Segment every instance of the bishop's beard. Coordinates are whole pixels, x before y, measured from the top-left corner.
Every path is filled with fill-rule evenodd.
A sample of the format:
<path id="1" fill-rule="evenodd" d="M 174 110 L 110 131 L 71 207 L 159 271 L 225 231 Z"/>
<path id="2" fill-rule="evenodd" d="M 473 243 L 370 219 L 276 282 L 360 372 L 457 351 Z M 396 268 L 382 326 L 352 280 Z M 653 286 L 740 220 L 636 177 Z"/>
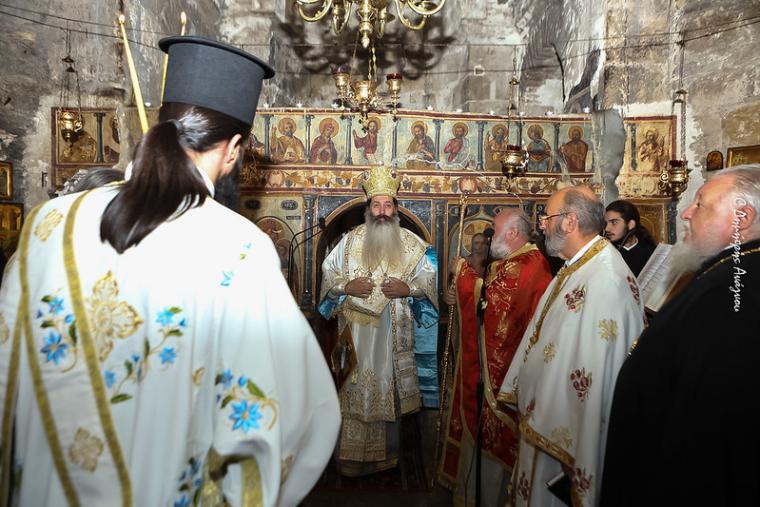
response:
<path id="1" fill-rule="evenodd" d="M 366 232 L 364 241 L 362 258 L 364 266 L 369 270 L 377 268 L 381 262 L 387 262 L 388 266 L 399 265 L 402 259 L 401 236 L 400 220 L 397 212 L 390 216 L 372 216 L 371 211 L 368 207 L 365 213 Z"/>

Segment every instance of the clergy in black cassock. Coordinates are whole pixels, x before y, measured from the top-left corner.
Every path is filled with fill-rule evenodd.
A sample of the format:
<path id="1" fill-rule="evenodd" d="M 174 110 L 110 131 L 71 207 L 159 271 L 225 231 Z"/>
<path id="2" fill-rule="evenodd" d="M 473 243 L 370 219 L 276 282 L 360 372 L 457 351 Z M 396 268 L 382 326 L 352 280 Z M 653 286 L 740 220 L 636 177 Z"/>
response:
<path id="1" fill-rule="evenodd" d="M 666 506 L 687 505 L 734 506 L 760 505 L 760 371 L 760 209 L 760 164 L 728 170 L 700 188 L 693 203 L 682 214 L 686 227 L 683 247 L 701 262 L 693 280 L 661 310 L 651 326 L 641 335 L 619 373 L 611 413 L 602 486 L 601 506 Z"/>

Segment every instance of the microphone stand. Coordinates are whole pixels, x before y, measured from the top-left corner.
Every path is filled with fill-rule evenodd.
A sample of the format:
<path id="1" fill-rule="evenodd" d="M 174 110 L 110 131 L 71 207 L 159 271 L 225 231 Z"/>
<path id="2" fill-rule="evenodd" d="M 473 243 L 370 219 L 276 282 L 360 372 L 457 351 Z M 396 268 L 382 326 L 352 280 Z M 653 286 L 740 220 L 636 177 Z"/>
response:
<path id="1" fill-rule="evenodd" d="M 297 244 L 295 242 L 298 236 L 314 230 L 314 228 L 319 228 L 319 230 L 324 230 L 325 226 L 325 221 L 323 217 L 320 217 L 317 223 L 294 234 L 290 241 L 288 251 L 287 274 L 287 283 L 290 290 L 293 291 L 293 270 L 295 249 L 307 240 L 312 238 L 316 233 L 313 234 Z"/>
<path id="2" fill-rule="evenodd" d="M 483 348 L 485 344 L 484 323 L 484 315 L 486 307 L 486 281 L 484 278 L 481 288 L 479 300 L 477 307 L 478 329 L 478 354 L 479 370 L 478 379 L 476 387 L 476 397 L 477 409 L 476 416 L 477 426 L 475 455 L 476 463 L 475 479 L 476 485 L 476 491 L 475 506 L 480 507 L 481 503 L 482 461 L 483 420 L 484 382 L 483 378 L 485 370 L 485 365 L 486 357 Z M 490 250 L 493 233 L 493 229 L 484 230 L 488 243 L 488 248 L 486 258 L 486 271 L 485 276 L 487 277 L 490 258 Z"/>
<path id="3" fill-rule="evenodd" d="M 288 285 L 292 292 L 292 273 L 293 261 L 292 261 L 295 251 L 303 244 L 310 240 L 315 236 L 321 232 L 326 228 L 324 218 L 320 218 L 316 226 L 318 229 L 310 234 L 300 241 L 296 243 L 293 247 L 289 258 L 288 271 Z M 315 226 L 312 227 L 300 232 L 303 232 L 309 230 L 313 230 Z"/>

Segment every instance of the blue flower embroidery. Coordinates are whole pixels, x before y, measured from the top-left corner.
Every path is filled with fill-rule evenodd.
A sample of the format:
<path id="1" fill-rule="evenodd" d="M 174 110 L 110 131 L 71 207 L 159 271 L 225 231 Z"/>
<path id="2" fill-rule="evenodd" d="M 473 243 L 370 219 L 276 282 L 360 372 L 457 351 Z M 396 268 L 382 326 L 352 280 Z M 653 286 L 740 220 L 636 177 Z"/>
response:
<path id="1" fill-rule="evenodd" d="M 223 278 L 220 284 L 221 286 L 226 287 L 230 286 L 234 273 L 231 271 L 222 271 L 222 274 Z"/>
<path id="2" fill-rule="evenodd" d="M 68 314 L 67 316 L 66 314 L 65 320 L 64 318 L 66 324 L 70 324 L 72 323 L 74 319 L 74 315 L 72 314 Z"/>
<path id="3" fill-rule="evenodd" d="M 180 500 L 174 502 L 174 507 L 188 507 L 191 505 L 190 501 L 186 495 L 183 495 L 180 499 Z"/>
<path id="4" fill-rule="evenodd" d="M 168 326 L 172 325 L 173 321 L 174 313 L 173 314 L 168 307 L 158 314 L 156 322 L 164 326 Z"/>
<path id="5" fill-rule="evenodd" d="M 238 381 L 239 386 L 242 387 L 246 387 L 247 383 L 247 378 L 245 375 L 241 375 Z"/>
<path id="6" fill-rule="evenodd" d="M 52 300 L 48 302 L 49 308 L 50 313 L 52 313 L 56 315 L 60 314 L 63 310 L 63 302 L 64 302 L 62 298 L 56 296 Z"/>
<path id="7" fill-rule="evenodd" d="M 174 360 L 176 357 L 176 352 L 173 347 L 165 347 L 159 356 L 161 360 L 161 364 L 169 363 L 173 364 Z"/>
<path id="8" fill-rule="evenodd" d="M 178 325 L 183 328 L 186 328 L 187 326 L 186 318 L 182 318 Z"/>
<path id="9" fill-rule="evenodd" d="M 137 354 L 133 354 L 131 357 L 133 362 L 138 363 L 140 360 L 140 356 Z"/>
<path id="10" fill-rule="evenodd" d="M 259 410 L 260 408 L 260 403 L 254 403 L 249 406 L 248 401 L 244 400 L 240 402 L 231 404 L 234 411 L 229 417 L 230 419 L 234 421 L 233 430 L 241 429 L 246 434 L 251 429 L 259 429 L 259 425 L 258 420 L 262 418 L 262 415 Z"/>
<path id="11" fill-rule="evenodd" d="M 49 335 L 46 339 L 45 346 L 39 351 L 46 355 L 46 362 L 53 361 L 57 366 L 61 359 L 65 357 L 68 346 L 66 343 L 61 343 L 62 339 L 61 334 L 51 331 Z"/>
<path id="12" fill-rule="evenodd" d="M 220 379 L 225 389 L 229 388 L 232 381 L 234 377 L 231 371 L 232 370 L 227 369 L 222 372 L 221 379 Z"/>
<path id="13" fill-rule="evenodd" d="M 43 312 L 42 311 L 38 309 L 36 314 L 36 318 L 38 319 L 42 317 L 43 316 Z"/>
<path id="14" fill-rule="evenodd" d="M 110 370 L 106 370 L 104 373 L 104 378 L 106 386 L 106 387 L 110 389 L 112 387 L 116 380 L 116 376 L 114 372 Z"/>

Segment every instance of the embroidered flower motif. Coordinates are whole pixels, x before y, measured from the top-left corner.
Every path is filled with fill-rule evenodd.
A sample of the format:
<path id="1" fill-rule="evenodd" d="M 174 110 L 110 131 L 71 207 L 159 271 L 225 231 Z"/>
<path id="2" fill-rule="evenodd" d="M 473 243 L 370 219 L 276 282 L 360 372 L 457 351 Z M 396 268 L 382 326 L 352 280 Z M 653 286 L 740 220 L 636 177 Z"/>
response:
<path id="1" fill-rule="evenodd" d="M 66 343 L 62 343 L 62 338 L 61 334 L 51 331 L 46 340 L 45 344 L 40 351 L 43 355 L 46 355 L 46 362 L 54 362 L 57 366 L 61 359 L 65 358 L 68 347 Z"/>
<path id="2" fill-rule="evenodd" d="M 581 309 L 585 299 L 586 292 L 586 288 L 581 286 L 574 289 L 565 294 L 565 302 L 569 311 L 577 313 Z"/>
<path id="3" fill-rule="evenodd" d="M 159 355 L 161 360 L 161 364 L 165 364 L 168 363 L 173 364 L 176 357 L 177 356 L 174 348 L 170 347 L 165 347 Z"/>
<path id="4" fill-rule="evenodd" d="M 49 313 L 54 315 L 58 315 L 63 312 L 63 304 L 64 302 L 62 298 L 55 296 L 48 302 L 49 308 Z"/>
<path id="5" fill-rule="evenodd" d="M 551 434 L 551 439 L 566 450 L 569 450 L 573 445 L 573 440 L 571 432 L 568 427 L 561 426 L 554 429 Z"/>
<path id="6" fill-rule="evenodd" d="M 582 403 L 587 399 L 592 382 L 592 374 L 590 371 L 587 375 L 584 368 L 574 370 L 571 374 L 570 378 L 573 387 L 576 391 L 576 393 Z"/>
<path id="7" fill-rule="evenodd" d="M 110 389 L 116 381 L 116 376 L 114 372 L 110 370 L 106 370 L 104 373 L 104 380 L 106 387 Z"/>
<path id="8" fill-rule="evenodd" d="M 234 421 L 233 431 L 240 429 L 243 433 L 247 433 L 250 429 L 259 429 L 259 425 L 258 421 L 263 417 L 259 410 L 261 405 L 257 403 L 250 404 L 245 400 L 240 402 L 231 404 L 234 412 L 229 416 L 229 419 Z"/>
<path id="9" fill-rule="evenodd" d="M 52 210 L 47 213 L 41 222 L 37 226 L 34 231 L 34 234 L 43 242 L 47 240 L 57 225 L 63 220 L 64 216 L 56 210 Z"/>
<path id="10" fill-rule="evenodd" d="M 69 447 L 68 452 L 71 460 L 85 470 L 91 473 L 96 470 L 98 459 L 104 449 L 104 444 L 101 439 L 91 434 L 83 428 L 79 427 L 76 432 L 74 437 L 74 441 Z"/>
<path id="11" fill-rule="evenodd" d="M 229 287 L 231 283 L 234 273 L 231 271 L 222 271 L 222 280 L 219 284 L 224 287 Z"/>
<path id="12" fill-rule="evenodd" d="M 599 332 L 600 338 L 605 341 L 612 342 L 617 338 L 617 322 L 613 319 L 603 319 L 598 322 Z"/>
<path id="13" fill-rule="evenodd" d="M 530 494 L 531 486 L 524 470 L 520 475 L 517 484 L 517 493 L 524 501 L 528 501 Z"/>
<path id="14" fill-rule="evenodd" d="M 216 397 L 221 409 L 225 409 L 231 403 L 232 410 L 227 419 L 233 421 L 232 431 L 240 429 L 245 434 L 251 429 L 260 429 L 264 421 L 259 422 L 264 416 L 263 410 L 268 408 L 271 412 L 271 417 L 268 422 L 266 429 L 271 429 L 276 421 L 278 409 L 276 400 L 268 397 L 251 379 L 244 375 L 239 376 L 236 382 L 231 370 L 225 370 L 221 373 L 218 373 L 215 378 L 215 385 L 222 386 L 223 392 Z"/>
<path id="15" fill-rule="evenodd" d="M 234 377 L 232 373 L 229 369 L 227 369 L 222 372 L 221 376 L 220 381 L 225 389 L 229 388 Z"/>
<path id="16" fill-rule="evenodd" d="M 525 412 L 525 416 L 528 420 L 532 420 L 533 418 L 534 413 L 536 404 L 536 400 L 534 396 L 531 400 L 526 408 Z"/>
<path id="17" fill-rule="evenodd" d="M 124 301 L 118 301 L 119 290 L 118 284 L 110 270 L 94 284 L 91 297 L 88 298 L 90 321 L 92 325 L 93 336 L 100 361 L 104 361 L 110 353 L 114 345 L 114 338 L 124 339 L 136 332 L 138 328 L 143 321 L 134 308 Z"/>
<path id="18" fill-rule="evenodd" d="M 545 346 L 543 350 L 544 358 L 544 362 L 548 364 L 554 358 L 556 354 L 556 350 L 557 346 L 554 342 L 551 342 Z"/>
<path id="19" fill-rule="evenodd" d="M 636 281 L 631 275 L 626 275 L 626 279 L 633 296 L 637 304 L 640 304 L 640 291 Z"/>
<path id="20" fill-rule="evenodd" d="M 7 324 L 4 316 L 0 312 L 0 345 L 4 344 L 9 340 L 10 336 L 10 331 Z"/>
<path id="21" fill-rule="evenodd" d="M 53 361 L 58 366 L 64 358 L 67 362 L 71 358 L 70 364 L 62 371 L 69 371 L 77 363 L 77 345 L 78 337 L 76 324 L 74 316 L 65 312 L 65 303 L 64 299 L 54 294 L 43 295 L 40 301 L 44 304 L 43 309 L 38 309 L 35 315 L 37 320 L 41 320 L 40 328 L 50 330 L 50 334 L 45 339 L 45 344 L 40 350 L 46 357 L 47 362 Z"/>
<path id="22" fill-rule="evenodd" d="M 155 322 L 162 326 L 160 330 L 162 337 L 158 344 L 153 347 L 147 336 L 143 341 L 142 354 L 133 353 L 130 358 L 123 363 L 125 374 L 121 381 L 117 384 L 106 385 L 109 389 L 113 387 L 110 402 L 114 404 L 126 401 L 133 398 L 132 394 L 121 392 L 126 382 L 141 383 L 150 370 L 150 360 L 151 356 L 157 356 L 161 364 L 168 368 L 174 364 L 179 352 L 181 345 L 178 343 L 174 345 L 167 345 L 167 341 L 173 337 L 179 338 L 184 335 L 182 330 L 188 327 L 187 318 L 178 316 L 183 312 L 180 307 L 172 306 L 165 308 L 157 313 Z M 202 373 L 200 373 L 198 379 L 202 378 Z"/>
<path id="23" fill-rule="evenodd" d="M 203 462 L 201 458 L 191 457 L 188 461 L 188 465 L 183 470 L 179 478 L 177 490 L 179 498 L 173 503 L 174 507 L 187 507 L 200 504 L 200 488 L 203 482 L 201 471 Z"/>
<path id="24" fill-rule="evenodd" d="M 575 468 L 573 476 L 573 486 L 581 498 L 585 497 L 585 495 L 589 492 L 593 478 L 591 474 L 587 475 L 585 468 Z"/>

